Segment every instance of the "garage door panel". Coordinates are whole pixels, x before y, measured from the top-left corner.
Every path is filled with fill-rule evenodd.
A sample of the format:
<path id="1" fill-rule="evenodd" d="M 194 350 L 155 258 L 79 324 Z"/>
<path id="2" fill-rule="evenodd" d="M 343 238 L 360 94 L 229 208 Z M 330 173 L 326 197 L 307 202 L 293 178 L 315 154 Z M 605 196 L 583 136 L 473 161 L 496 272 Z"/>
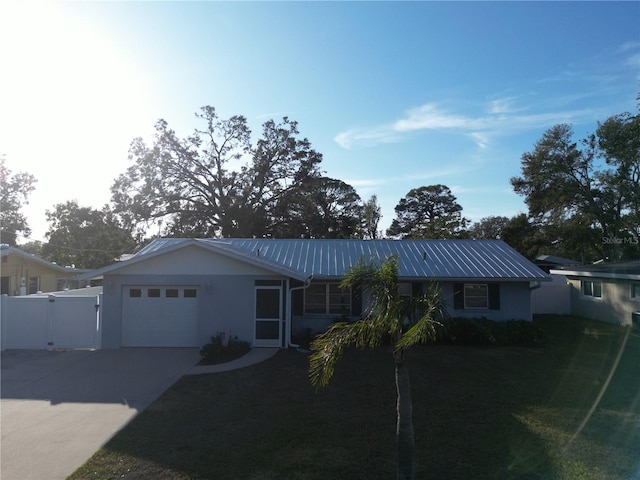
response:
<path id="1" fill-rule="evenodd" d="M 158 347 L 199 347 L 198 340 L 198 301 L 197 288 L 190 286 L 170 286 L 166 287 L 148 286 L 125 287 L 123 294 L 123 346 Z"/>

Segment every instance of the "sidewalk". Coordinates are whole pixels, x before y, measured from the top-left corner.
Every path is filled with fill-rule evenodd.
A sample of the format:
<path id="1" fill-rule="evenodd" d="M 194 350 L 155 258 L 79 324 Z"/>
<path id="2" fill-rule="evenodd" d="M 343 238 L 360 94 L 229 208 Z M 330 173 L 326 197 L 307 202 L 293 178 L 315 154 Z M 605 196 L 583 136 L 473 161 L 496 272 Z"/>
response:
<path id="1" fill-rule="evenodd" d="M 254 348 L 243 356 L 235 360 L 225 363 L 212 365 L 196 366 L 187 372 L 186 375 L 191 375 L 215 373 L 224 372 L 242 368 L 262 362 L 272 357 L 278 352 L 279 348 Z"/>

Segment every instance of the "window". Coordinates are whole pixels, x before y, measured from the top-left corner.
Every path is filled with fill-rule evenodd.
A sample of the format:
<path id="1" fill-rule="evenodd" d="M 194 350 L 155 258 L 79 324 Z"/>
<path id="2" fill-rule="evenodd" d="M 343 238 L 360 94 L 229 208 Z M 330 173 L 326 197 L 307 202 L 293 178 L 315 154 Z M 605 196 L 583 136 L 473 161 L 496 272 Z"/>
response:
<path id="1" fill-rule="evenodd" d="M 159 288 L 149 288 L 147 292 L 147 297 L 152 298 L 158 298 L 161 296 L 160 292 L 161 292 Z"/>
<path id="2" fill-rule="evenodd" d="M 600 281 L 582 280 L 581 285 L 582 294 L 585 296 L 597 298 L 602 298 L 602 284 Z"/>
<path id="3" fill-rule="evenodd" d="M 484 309 L 493 310 L 500 310 L 500 283 L 489 283 L 485 284 L 477 283 L 454 283 L 454 309 L 459 310 L 480 310 Z"/>
<path id="4" fill-rule="evenodd" d="M 485 284 L 464 284 L 464 309 L 487 309 L 489 305 L 488 296 L 488 286 Z"/>
<path id="5" fill-rule="evenodd" d="M 403 298 L 407 298 L 405 297 L 411 298 L 413 289 L 412 288 L 412 284 L 410 283 L 399 283 L 398 286 L 398 295 Z"/>
<path id="6" fill-rule="evenodd" d="M 142 289 L 138 288 L 130 288 L 129 291 L 129 297 L 132 298 L 138 298 L 142 297 Z"/>
<path id="7" fill-rule="evenodd" d="M 167 288 L 165 292 L 165 297 L 168 298 L 178 298 L 179 294 L 179 289 L 175 288 Z"/>
<path id="8" fill-rule="evenodd" d="M 640 300 L 640 282 L 632 282 L 631 285 L 631 298 L 634 299 Z"/>
<path id="9" fill-rule="evenodd" d="M 29 294 L 35 294 L 38 292 L 39 288 L 39 277 L 29 277 L 28 295 Z"/>
<path id="10" fill-rule="evenodd" d="M 186 298 L 196 298 L 197 296 L 197 290 L 193 288 L 185 288 L 183 292 L 183 297 Z"/>
<path id="11" fill-rule="evenodd" d="M 351 315 L 351 292 L 349 288 L 340 288 L 338 283 L 312 283 L 305 291 L 305 314 L 318 314 L 347 315 Z"/>

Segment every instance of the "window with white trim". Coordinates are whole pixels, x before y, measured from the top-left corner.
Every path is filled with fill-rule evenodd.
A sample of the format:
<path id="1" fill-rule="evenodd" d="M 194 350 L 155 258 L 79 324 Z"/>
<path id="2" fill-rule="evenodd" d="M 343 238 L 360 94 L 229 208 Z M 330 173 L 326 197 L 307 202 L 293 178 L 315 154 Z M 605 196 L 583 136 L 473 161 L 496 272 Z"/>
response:
<path id="1" fill-rule="evenodd" d="M 640 282 L 632 282 L 631 285 L 631 298 L 636 300 L 640 300 Z"/>
<path id="2" fill-rule="evenodd" d="M 340 288 L 338 283 L 312 283 L 309 287 L 304 290 L 305 294 L 305 301 L 304 314 L 310 314 L 351 315 L 351 292 L 350 288 Z"/>
<path id="3" fill-rule="evenodd" d="M 602 282 L 598 281 L 588 280 L 581 280 L 581 291 L 583 296 L 591 297 L 596 298 L 602 298 Z"/>

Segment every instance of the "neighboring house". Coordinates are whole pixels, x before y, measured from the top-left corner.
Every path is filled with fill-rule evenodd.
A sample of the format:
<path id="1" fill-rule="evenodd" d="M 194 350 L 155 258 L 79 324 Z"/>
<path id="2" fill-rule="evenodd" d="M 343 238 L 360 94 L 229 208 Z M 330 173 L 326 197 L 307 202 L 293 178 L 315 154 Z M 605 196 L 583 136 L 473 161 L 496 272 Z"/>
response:
<path id="1" fill-rule="evenodd" d="M 80 271 L 73 268 L 63 267 L 47 261 L 37 256 L 12 246 L 6 245 L 0 245 L 0 262 L 0 294 L 12 296 L 35 294 L 39 292 L 51 292 L 68 288 L 76 288 L 80 285 L 77 278 L 80 273 L 86 273 L 86 270 Z"/>
<path id="2" fill-rule="evenodd" d="M 640 260 L 616 263 L 605 263 L 551 270 L 551 274 L 560 274 L 565 275 L 571 287 L 571 311 L 573 315 L 624 325 L 630 325 L 635 314 L 636 322 L 640 320 Z"/>
<path id="3" fill-rule="evenodd" d="M 361 317 L 366 296 L 338 287 L 344 275 L 358 261 L 398 254 L 401 290 L 411 296 L 432 280 L 438 281 L 447 299 L 450 313 L 455 316 L 492 318 L 496 320 L 531 319 L 531 289 L 551 278 L 504 242 L 497 240 L 392 240 L 156 239 L 132 258 L 92 272 L 80 278 L 103 278 L 102 330 L 102 348 L 146 346 L 198 347 L 208 342 L 210 337 L 220 332 L 227 332 L 256 346 L 289 347 L 293 335 L 307 329 L 318 333 L 339 318 L 357 319 Z"/>
<path id="4" fill-rule="evenodd" d="M 550 255 L 538 255 L 534 261 L 534 263 L 547 273 L 549 273 L 551 269 L 564 268 L 568 266 L 576 266 L 581 265 L 582 262 L 562 257 Z"/>

